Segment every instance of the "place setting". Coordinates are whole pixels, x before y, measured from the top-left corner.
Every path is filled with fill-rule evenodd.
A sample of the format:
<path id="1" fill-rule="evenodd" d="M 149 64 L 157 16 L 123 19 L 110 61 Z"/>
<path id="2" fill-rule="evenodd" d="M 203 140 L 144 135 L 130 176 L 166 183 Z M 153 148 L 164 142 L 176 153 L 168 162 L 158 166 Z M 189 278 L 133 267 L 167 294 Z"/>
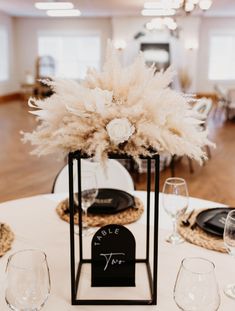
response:
<path id="1" fill-rule="evenodd" d="M 224 246 L 223 237 L 226 219 L 230 211 L 235 210 L 235 208 L 229 207 L 193 208 L 189 207 L 189 195 L 186 181 L 182 178 L 177 177 L 167 178 L 164 184 L 162 202 L 164 210 L 171 218 L 173 225 L 173 233 L 167 238 L 167 242 L 174 244 L 179 244 L 185 241 L 187 241 L 191 243 L 208 249 L 226 253 L 226 247 Z"/>
<path id="2" fill-rule="evenodd" d="M 221 252 L 226 253 L 226 249 L 224 245 L 223 238 L 224 230 L 227 217 L 230 211 L 235 209 L 231 207 L 213 207 L 208 209 L 200 209 L 187 213 L 179 218 L 178 227 L 178 231 L 185 240 L 192 243 L 205 248 L 212 250 Z"/>
<path id="3" fill-rule="evenodd" d="M 86 171 L 82 172 L 81 193 L 81 205 L 83 214 L 82 219 L 84 234 L 87 235 L 95 231 L 90 227 L 98 227 L 109 224 L 128 224 L 138 220 L 141 216 L 144 210 L 144 206 L 141 200 L 128 192 L 120 189 L 110 188 L 99 188 L 98 180 L 96 171 Z M 70 218 L 69 203 L 69 199 L 67 198 L 59 203 L 56 210 L 60 218 L 68 222 Z M 74 193 L 74 223 L 78 226 L 79 210 L 78 194 Z"/>

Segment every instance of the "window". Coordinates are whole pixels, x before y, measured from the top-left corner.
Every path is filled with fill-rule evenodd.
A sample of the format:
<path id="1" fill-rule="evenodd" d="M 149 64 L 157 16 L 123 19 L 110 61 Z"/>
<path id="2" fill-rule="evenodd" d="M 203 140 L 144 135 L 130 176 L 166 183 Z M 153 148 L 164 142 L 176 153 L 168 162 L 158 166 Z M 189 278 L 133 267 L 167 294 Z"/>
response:
<path id="1" fill-rule="evenodd" d="M 0 81 L 4 81 L 8 80 L 9 76 L 9 72 L 8 65 L 9 67 L 8 60 L 8 36 L 7 29 L 3 27 L 0 26 Z"/>
<path id="2" fill-rule="evenodd" d="M 235 80 L 235 59 L 234 55 L 235 47 L 235 34 L 233 35 L 212 35 L 210 39 L 209 63 L 209 71 L 208 75 L 210 80 Z"/>
<path id="3" fill-rule="evenodd" d="M 72 34 L 73 35 L 68 34 L 64 35 L 56 34 L 54 35 L 40 34 L 38 38 L 38 52 L 39 56 L 43 56 L 47 55 L 53 57 L 55 60 L 56 69 L 55 67 L 55 76 L 62 78 L 78 79 L 84 78 L 88 67 L 93 67 L 99 70 L 100 64 L 100 37 L 97 35 L 87 35 L 87 36 Z"/>

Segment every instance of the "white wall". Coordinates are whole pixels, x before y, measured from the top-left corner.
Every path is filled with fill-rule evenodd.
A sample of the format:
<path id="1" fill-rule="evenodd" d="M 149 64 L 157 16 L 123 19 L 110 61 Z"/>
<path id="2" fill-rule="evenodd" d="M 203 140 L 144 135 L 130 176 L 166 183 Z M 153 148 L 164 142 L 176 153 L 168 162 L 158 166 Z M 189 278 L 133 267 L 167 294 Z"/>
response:
<path id="1" fill-rule="evenodd" d="M 101 35 L 101 61 L 104 61 L 106 43 L 108 38 L 113 38 L 113 40 L 121 39 L 126 41 L 127 45 L 126 49 L 120 53 L 120 58 L 125 65 L 129 64 L 138 53 L 141 42 L 169 42 L 171 49 L 171 62 L 175 69 L 186 67 L 192 79 L 192 85 L 189 91 L 194 92 L 212 92 L 215 82 L 208 79 L 209 36 L 211 32 L 235 32 L 235 19 L 229 18 L 202 18 L 196 17 L 178 18 L 177 22 L 179 23 L 180 31 L 179 40 L 173 37 L 167 32 L 149 34 L 136 40 L 134 39 L 134 35 L 140 31 L 145 31 L 144 24 L 151 18 L 141 17 L 124 17 L 102 18 L 82 18 L 62 19 L 40 18 L 30 18 L 24 17 L 12 18 L 7 15 L 0 12 L 0 23 L 6 26 L 9 32 L 10 56 L 10 80 L 6 82 L 0 83 L 0 95 L 14 92 L 19 89 L 19 83 L 24 82 L 26 71 L 30 71 L 34 76 L 35 72 L 35 61 L 37 57 L 37 33 L 40 31 L 76 31 L 84 33 L 99 32 Z M 224 81 L 220 83 L 226 86 L 235 84 L 235 81 Z M 192 43 L 199 47 L 195 49 L 187 49 L 186 46 Z"/>
<path id="2" fill-rule="evenodd" d="M 214 91 L 214 84 L 219 84 L 228 87 L 235 86 L 235 81 L 212 81 L 208 80 L 209 48 L 209 39 L 211 33 L 231 33 L 235 34 L 235 18 L 190 17 L 183 17 L 176 19 L 180 29 L 178 40 L 172 37 L 166 32 L 156 32 L 152 34 L 149 34 L 136 40 L 133 38 L 136 33 L 140 31 L 146 32 L 143 25 L 152 18 L 136 17 L 116 17 L 112 19 L 113 31 L 113 41 L 122 39 L 126 41 L 127 45 L 126 49 L 120 53 L 120 57 L 124 64 L 129 64 L 133 58 L 137 55 L 139 48 L 141 42 L 169 42 L 171 49 L 171 62 L 176 71 L 180 68 L 186 68 L 192 80 L 192 84 L 189 90 L 191 92 L 196 92 L 209 93 Z M 190 45 L 194 48 L 189 49 Z"/>
<path id="3" fill-rule="evenodd" d="M 235 18 L 203 18 L 200 29 L 200 46 L 198 62 L 197 81 L 197 90 L 200 92 L 213 92 L 214 86 L 215 84 L 219 84 L 227 87 L 231 86 L 235 87 L 235 81 L 212 81 L 208 80 L 208 75 L 209 53 L 209 44 L 210 34 L 215 33 L 222 33 L 226 34 L 227 33 L 231 34 L 232 32 L 235 36 Z M 235 50 L 234 53 L 235 56 Z"/>
<path id="4" fill-rule="evenodd" d="M 192 84 L 189 91 L 194 92 L 196 91 L 197 56 L 199 49 L 189 50 L 185 48 L 186 44 L 192 42 L 196 42 L 198 45 L 199 35 L 199 31 L 201 20 L 196 17 L 178 18 L 177 22 L 178 22 L 180 30 L 179 39 L 176 38 L 170 35 L 168 31 L 159 31 L 150 33 L 145 30 L 144 24 L 152 18 L 140 17 L 116 17 L 112 19 L 113 35 L 113 40 L 122 40 L 126 41 L 127 45 L 126 49 L 119 53 L 124 64 L 129 64 L 138 53 L 141 43 L 147 42 L 156 43 L 170 43 L 171 63 L 176 72 L 181 68 L 186 67 L 192 79 Z M 147 34 L 135 41 L 134 36 L 141 31 Z"/>
<path id="5" fill-rule="evenodd" d="M 103 63 L 105 54 L 105 48 L 108 38 L 112 37 L 111 21 L 110 18 L 74 18 L 64 19 L 56 18 L 58 19 L 46 18 L 16 18 L 16 33 L 17 55 L 17 61 L 19 65 L 19 79 L 22 83 L 25 78 L 26 71 L 31 72 L 35 77 L 35 63 L 37 56 L 37 36 L 38 32 L 43 31 L 60 31 L 65 32 L 70 31 L 74 32 L 75 31 L 83 33 L 99 33 L 101 37 L 101 63 Z"/>
<path id="6" fill-rule="evenodd" d="M 16 92 L 19 88 L 17 81 L 18 81 L 17 76 L 17 71 L 15 59 L 14 54 L 15 56 L 15 40 L 14 23 L 14 19 L 7 15 L 2 12 L 0 12 L 0 26 L 2 26 L 7 29 L 8 35 L 9 56 L 8 60 L 9 64 L 8 63 L 9 69 L 9 79 L 6 81 L 0 81 L 0 95 L 5 95 L 11 93 Z"/>
<path id="7" fill-rule="evenodd" d="M 200 33 L 201 17 L 188 17 L 186 18 L 180 18 L 178 21 L 180 29 L 179 46 L 178 57 L 179 57 L 177 61 L 179 66 L 187 71 L 190 77 L 192 82 L 191 86 L 188 91 L 193 93 L 197 92 L 197 83 L 198 75 L 197 77 L 198 56 L 200 44 L 199 39 Z"/>

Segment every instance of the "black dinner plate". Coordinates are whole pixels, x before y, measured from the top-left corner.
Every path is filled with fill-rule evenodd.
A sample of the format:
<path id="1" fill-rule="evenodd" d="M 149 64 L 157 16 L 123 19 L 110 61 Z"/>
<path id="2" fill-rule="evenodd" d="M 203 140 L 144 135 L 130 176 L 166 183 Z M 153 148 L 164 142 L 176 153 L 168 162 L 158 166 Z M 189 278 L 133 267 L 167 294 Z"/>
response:
<path id="1" fill-rule="evenodd" d="M 88 213 L 95 214 L 114 214 L 124 210 L 128 208 L 133 207 L 135 206 L 134 197 L 130 194 L 122 190 L 107 188 L 102 188 L 98 189 L 98 194 L 95 201 L 88 209 Z"/>
<path id="2" fill-rule="evenodd" d="M 196 224 L 203 230 L 208 233 L 221 237 L 223 237 L 224 226 L 224 222 L 228 212 L 235 208 L 230 208 L 232 207 L 226 208 L 221 208 L 217 207 L 219 208 L 211 208 L 203 211 L 198 214 L 196 218 Z"/>

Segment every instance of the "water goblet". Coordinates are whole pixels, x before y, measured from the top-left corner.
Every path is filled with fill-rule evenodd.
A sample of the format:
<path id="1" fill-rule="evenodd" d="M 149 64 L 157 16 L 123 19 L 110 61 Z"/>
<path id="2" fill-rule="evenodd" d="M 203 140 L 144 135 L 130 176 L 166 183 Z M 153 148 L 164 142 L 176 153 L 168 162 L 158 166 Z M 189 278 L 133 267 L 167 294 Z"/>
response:
<path id="1" fill-rule="evenodd" d="M 186 212 L 188 205 L 188 190 L 186 182 L 183 178 L 173 177 L 171 178 L 167 178 L 164 184 L 163 189 L 163 201 L 162 199 L 163 206 L 167 214 L 171 217 L 173 225 L 173 232 L 167 239 L 167 241 L 173 244 L 178 244 L 183 242 L 185 240 L 177 233 L 177 221 L 180 216 Z"/>
<path id="2" fill-rule="evenodd" d="M 95 201 L 96 198 L 98 193 L 97 183 L 96 174 L 94 171 L 83 171 L 81 177 L 81 203 L 85 218 L 86 219 L 87 219 L 88 209 Z M 83 221 L 83 235 L 87 235 L 91 234 L 94 230 L 88 226 L 87 221 Z"/>
<path id="3" fill-rule="evenodd" d="M 7 304 L 12 310 L 17 311 L 27 310 L 28 311 L 36 311 L 41 310 L 45 303 L 49 295 L 50 291 L 50 277 L 49 270 L 47 262 L 46 254 L 39 250 L 27 249 L 29 250 L 21 250 L 10 256 L 7 263 L 6 272 L 7 273 L 6 282 L 5 299 Z"/>
<path id="4" fill-rule="evenodd" d="M 231 256 L 235 257 L 235 210 L 231 210 L 228 214 L 225 222 L 224 235 L 223 233 L 224 244 L 228 252 Z M 235 299 L 235 283 L 231 284 L 229 284 L 225 286 L 224 291 L 225 294 L 231 298 Z"/>
<path id="5" fill-rule="evenodd" d="M 181 310 L 186 311 L 215 311 L 219 309 L 220 303 L 220 297 L 219 290 L 214 271 L 215 269 L 214 263 L 206 259 L 202 258 L 186 258 L 182 260 L 178 274 L 176 280 L 174 288 L 174 299 L 176 304 Z"/>

